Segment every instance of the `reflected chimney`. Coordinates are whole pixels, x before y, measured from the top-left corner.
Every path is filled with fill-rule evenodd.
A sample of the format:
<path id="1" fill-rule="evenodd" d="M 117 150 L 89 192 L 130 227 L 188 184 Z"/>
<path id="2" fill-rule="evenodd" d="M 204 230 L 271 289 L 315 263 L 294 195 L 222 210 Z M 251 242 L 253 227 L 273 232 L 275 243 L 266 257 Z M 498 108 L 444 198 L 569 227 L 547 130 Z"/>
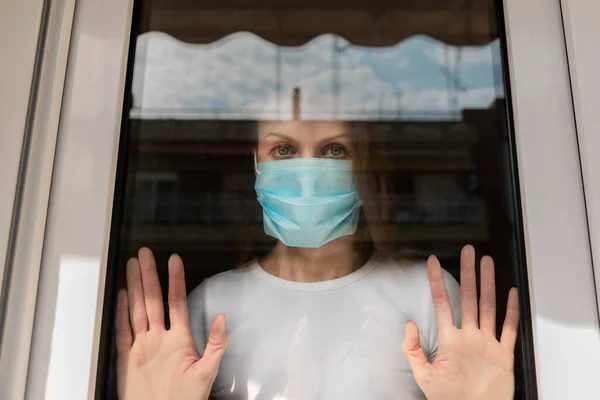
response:
<path id="1" fill-rule="evenodd" d="M 301 91 L 299 87 L 295 87 L 293 93 L 293 103 L 292 116 L 293 120 L 300 120 L 301 109 L 300 108 L 301 95 Z"/>

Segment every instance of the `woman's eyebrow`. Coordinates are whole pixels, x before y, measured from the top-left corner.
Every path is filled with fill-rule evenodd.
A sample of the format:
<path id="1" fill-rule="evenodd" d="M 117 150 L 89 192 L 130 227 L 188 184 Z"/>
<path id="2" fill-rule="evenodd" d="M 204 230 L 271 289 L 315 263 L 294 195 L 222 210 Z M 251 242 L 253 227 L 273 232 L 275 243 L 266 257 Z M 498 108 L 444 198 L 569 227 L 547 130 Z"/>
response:
<path id="1" fill-rule="evenodd" d="M 264 136 L 263 141 L 271 136 L 296 144 L 298 140 L 291 136 L 276 132 L 270 132 Z M 350 133 L 345 132 L 337 134 L 319 140 L 318 144 L 326 143 L 332 141 L 336 139 L 345 138 L 350 138 Z"/>
<path id="2" fill-rule="evenodd" d="M 293 139 L 289 136 L 281 133 L 274 132 L 270 132 L 264 136 L 265 139 L 270 137 L 271 136 L 275 136 L 282 139 L 286 140 L 290 140 Z"/>
<path id="3" fill-rule="evenodd" d="M 272 136 L 276 137 L 285 141 L 287 141 L 295 144 L 298 141 L 292 137 L 281 133 L 275 132 L 270 132 L 264 136 L 263 140 L 268 138 Z"/>
<path id="4" fill-rule="evenodd" d="M 323 139 L 319 141 L 319 144 L 328 142 L 332 141 L 336 139 L 345 138 L 350 138 L 350 133 L 344 132 L 343 133 L 337 134 Z"/>

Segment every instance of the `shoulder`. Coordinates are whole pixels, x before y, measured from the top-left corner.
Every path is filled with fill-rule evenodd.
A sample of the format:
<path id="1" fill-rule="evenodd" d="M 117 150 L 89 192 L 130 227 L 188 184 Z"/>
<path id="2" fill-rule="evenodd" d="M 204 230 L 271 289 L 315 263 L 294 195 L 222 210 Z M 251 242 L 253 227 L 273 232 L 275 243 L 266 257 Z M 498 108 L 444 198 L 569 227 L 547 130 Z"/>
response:
<path id="1" fill-rule="evenodd" d="M 409 294 L 413 296 L 421 295 L 430 296 L 429 280 L 427 273 L 427 261 L 424 259 L 409 259 L 386 255 L 375 255 L 375 266 L 372 276 L 386 286 L 391 286 L 394 290 Z M 451 296 L 459 290 L 458 282 L 447 270 L 442 269 L 445 283 L 448 291 Z"/>
<path id="2" fill-rule="evenodd" d="M 378 279 L 390 282 L 395 282 L 399 284 L 407 284 L 421 286 L 427 283 L 427 269 L 425 260 L 415 259 L 407 259 L 391 255 L 377 254 L 373 256 L 374 267 L 373 272 L 374 277 Z"/>
<path id="3" fill-rule="evenodd" d="M 374 257 L 376 264 L 376 268 L 381 274 L 404 276 L 414 278 L 426 276 L 426 261 L 423 259 L 407 259 L 402 257 L 382 254 L 376 254 Z"/>
<path id="4" fill-rule="evenodd" d="M 253 260 L 237 268 L 220 273 L 206 279 L 188 294 L 188 303 L 192 304 L 197 303 L 205 303 L 208 298 L 213 298 L 221 294 L 229 296 L 239 293 L 243 286 L 249 285 L 255 275 L 252 270 L 257 262 Z"/>
<path id="5" fill-rule="evenodd" d="M 229 288 L 232 286 L 237 286 L 248 282 L 248 278 L 255 277 L 253 270 L 256 266 L 256 261 L 253 260 L 237 268 L 223 272 L 206 279 L 203 283 L 212 289 L 215 288 Z"/>

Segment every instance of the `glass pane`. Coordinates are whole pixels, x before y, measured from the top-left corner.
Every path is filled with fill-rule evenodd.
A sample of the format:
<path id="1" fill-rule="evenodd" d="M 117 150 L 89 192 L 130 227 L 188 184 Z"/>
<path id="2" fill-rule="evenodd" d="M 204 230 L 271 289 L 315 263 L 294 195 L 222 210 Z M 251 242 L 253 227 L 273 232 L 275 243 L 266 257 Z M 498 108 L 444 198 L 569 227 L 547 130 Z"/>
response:
<path id="1" fill-rule="evenodd" d="M 220 312 L 227 314 L 229 342 L 212 394 L 221 399 L 348 399 L 425 398 L 401 349 L 406 321 L 413 318 L 421 330 L 421 345 L 430 361 L 435 358 L 439 339 L 424 265 L 429 254 L 436 254 L 447 274 L 445 279 L 458 323 L 461 247 L 472 243 L 478 256 L 491 255 L 496 264 L 497 334 L 501 333 L 510 286 L 520 289 L 521 321 L 515 356 L 515 399 L 534 398 L 535 388 L 526 278 L 514 158 L 505 91 L 501 11 L 495 1 L 279 1 L 271 0 L 225 1 L 153 0 L 138 3 L 134 36 L 135 54 L 129 81 L 130 104 L 123 133 L 124 195 L 115 210 L 119 226 L 111 242 L 113 258 L 107 293 L 116 300 L 118 290 L 126 287 L 126 263 L 143 245 L 153 250 L 167 308 L 168 258 L 174 252 L 183 258 L 193 338 L 199 353 L 203 352 L 211 319 Z M 115 396 L 115 340 L 111 332 L 100 385 L 99 394 Z"/>

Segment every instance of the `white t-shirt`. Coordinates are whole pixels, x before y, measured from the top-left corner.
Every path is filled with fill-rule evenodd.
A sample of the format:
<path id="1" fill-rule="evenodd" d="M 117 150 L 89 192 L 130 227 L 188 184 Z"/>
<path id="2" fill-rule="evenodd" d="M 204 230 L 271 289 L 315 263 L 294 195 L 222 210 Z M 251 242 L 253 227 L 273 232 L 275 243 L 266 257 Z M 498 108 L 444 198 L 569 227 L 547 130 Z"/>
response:
<path id="1" fill-rule="evenodd" d="M 240 268 L 219 274 L 206 280 L 189 295 L 191 330 L 200 355 L 204 350 L 211 321 L 218 313 L 226 313 L 229 343 L 212 390 L 217 399 L 270 400 L 350 400 L 424 399 L 401 348 L 407 320 L 413 320 L 419 327 L 422 347 L 432 361 L 437 351 L 437 327 L 426 270 L 425 263 L 400 263 L 388 258 L 374 256 L 361 268 L 342 278 L 316 283 L 303 283 L 284 280 L 265 272 L 255 260 Z M 459 287 L 455 279 L 444 270 L 444 276 L 457 324 L 460 324 Z"/>

